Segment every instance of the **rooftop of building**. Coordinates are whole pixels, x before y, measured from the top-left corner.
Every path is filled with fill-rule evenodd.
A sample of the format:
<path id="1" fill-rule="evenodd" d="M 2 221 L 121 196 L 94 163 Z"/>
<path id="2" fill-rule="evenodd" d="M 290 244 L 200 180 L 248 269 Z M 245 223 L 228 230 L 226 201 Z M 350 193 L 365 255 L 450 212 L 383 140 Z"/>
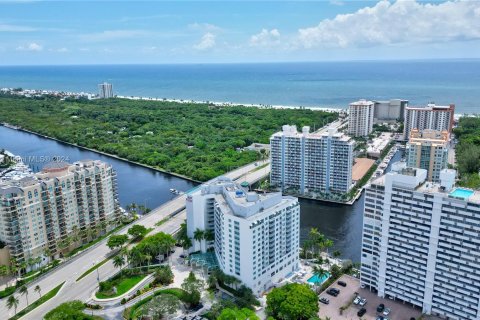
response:
<path id="1" fill-rule="evenodd" d="M 405 162 L 397 162 L 392 165 L 392 171 L 379 177 L 371 182 L 371 184 L 383 186 L 387 185 L 389 178 L 394 186 L 411 190 L 427 194 L 440 194 L 446 197 L 473 203 L 480 204 L 480 190 L 476 190 L 462 187 L 455 185 L 456 170 L 452 169 L 443 169 L 440 174 L 440 182 L 436 183 L 426 180 L 426 170 L 417 168 L 406 167 Z"/>
<path id="2" fill-rule="evenodd" d="M 225 177 L 220 177 L 212 181 L 204 184 L 189 195 L 197 193 L 206 194 L 214 194 L 218 205 L 224 214 L 238 216 L 248 219 L 255 219 L 256 216 L 267 210 L 271 210 L 284 205 L 289 202 L 295 201 L 296 198 L 288 196 L 282 196 L 281 192 L 269 193 L 259 193 L 249 191 L 247 187 L 243 187 L 239 184 Z"/>
<path id="3" fill-rule="evenodd" d="M 455 106 L 454 104 L 446 105 L 437 105 L 433 103 L 430 103 L 426 105 L 428 106 L 407 106 L 406 109 L 409 110 L 431 111 L 447 111 L 454 110 Z"/>
<path id="4" fill-rule="evenodd" d="M 295 125 L 285 125 L 282 127 L 282 131 L 277 132 L 272 135 L 272 137 L 279 137 L 283 136 L 288 137 L 301 138 L 303 137 L 311 139 L 322 139 L 330 137 L 340 141 L 342 141 L 354 143 L 350 136 L 348 136 L 343 133 L 338 131 L 337 127 L 333 126 L 319 132 L 310 132 L 310 127 L 306 126 L 302 127 L 302 131 L 300 133 Z"/>
<path id="5" fill-rule="evenodd" d="M 449 139 L 449 133 L 447 130 L 439 131 L 430 129 L 426 129 L 421 131 L 417 129 L 413 129 L 410 133 L 409 141 L 410 143 L 417 142 L 421 143 L 424 142 L 447 143 Z"/>
<path id="6" fill-rule="evenodd" d="M 370 106 L 374 104 L 374 102 L 364 99 L 360 99 L 359 101 L 353 102 L 348 105 L 350 106 Z"/>

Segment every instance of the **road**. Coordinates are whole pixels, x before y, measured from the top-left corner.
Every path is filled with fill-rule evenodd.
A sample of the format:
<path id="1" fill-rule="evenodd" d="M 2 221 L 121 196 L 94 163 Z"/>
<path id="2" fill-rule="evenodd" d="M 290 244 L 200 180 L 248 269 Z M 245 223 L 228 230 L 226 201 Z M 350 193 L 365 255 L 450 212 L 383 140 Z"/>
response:
<path id="1" fill-rule="evenodd" d="M 47 312 L 65 301 L 76 300 L 86 301 L 97 287 L 97 271 L 92 272 L 78 282 L 75 280 L 83 273 L 97 263 L 105 259 L 111 250 L 106 246 L 107 238 L 95 246 L 89 249 L 84 253 L 69 261 L 59 268 L 40 279 L 31 283 L 27 286 L 29 294 L 28 299 L 30 304 L 39 298 L 39 295 L 34 292 L 34 286 L 39 285 L 43 295 L 63 282 L 66 282 L 56 296 L 30 312 L 20 319 L 30 319 L 35 320 L 42 319 Z M 186 195 L 181 195 L 155 209 L 149 214 L 137 220 L 136 224 L 140 224 L 148 228 L 154 228 L 151 234 L 158 232 L 173 233 L 179 228 L 181 223 L 186 219 L 185 206 Z M 269 172 L 269 165 L 264 168 L 258 169 L 264 164 L 269 162 L 265 160 L 264 162 L 259 161 L 258 166 L 253 163 L 234 170 L 224 175 L 225 176 L 235 180 L 253 182 L 257 181 Z M 97 269 L 100 281 L 104 281 L 113 275 L 116 271 L 111 261 L 109 261 Z M 14 310 L 9 310 L 6 306 L 7 298 L 0 300 L 0 314 L 8 315 L 8 317 L 14 316 Z M 20 296 L 17 292 L 15 296 L 19 299 L 18 312 L 26 307 L 26 301 L 25 296 Z M 179 212 L 179 213 L 159 226 L 155 226 L 156 223 L 167 217 L 174 212 Z M 124 228 L 118 234 L 125 234 L 128 228 Z"/>

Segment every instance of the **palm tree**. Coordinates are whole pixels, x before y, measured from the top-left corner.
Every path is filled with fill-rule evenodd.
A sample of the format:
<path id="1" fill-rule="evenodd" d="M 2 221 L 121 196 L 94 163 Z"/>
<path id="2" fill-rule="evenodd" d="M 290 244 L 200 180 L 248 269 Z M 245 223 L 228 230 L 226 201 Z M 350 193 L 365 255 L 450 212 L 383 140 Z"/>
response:
<path id="1" fill-rule="evenodd" d="M 15 316 L 16 315 L 16 311 L 19 303 L 18 297 L 17 299 L 14 295 L 10 295 L 7 301 L 7 307 L 10 311 L 11 308 L 14 308 L 15 312 Z"/>
<path id="2" fill-rule="evenodd" d="M 326 276 L 328 275 L 328 272 L 320 266 L 314 266 L 313 269 L 313 274 L 316 275 L 318 280 L 315 282 L 315 286 L 317 287 L 318 290 L 318 285 L 321 284 L 320 280 L 321 280 Z"/>
<path id="3" fill-rule="evenodd" d="M 213 231 L 214 230 L 209 229 L 204 232 L 204 239 L 207 241 L 214 241 L 215 237 L 215 235 Z"/>
<path id="4" fill-rule="evenodd" d="M 125 260 L 123 255 L 119 254 L 115 256 L 113 260 L 113 264 L 115 268 L 119 268 L 121 271 L 122 266 L 125 264 Z"/>
<path id="5" fill-rule="evenodd" d="M 19 292 L 21 295 L 25 295 L 27 304 L 27 306 L 29 305 L 28 298 L 28 290 L 26 286 L 24 284 L 19 290 Z"/>
<path id="6" fill-rule="evenodd" d="M 152 256 L 148 254 L 144 255 L 144 258 L 147 262 L 147 270 L 149 269 L 150 263 L 152 259 Z"/>
<path id="7" fill-rule="evenodd" d="M 41 293 L 41 289 L 39 285 L 36 285 L 34 289 L 34 291 L 38 293 L 41 299 L 42 296 Z"/>
<path id="8" fill-rule="evenodd" d="M 43 251 L 44 256 L 48 258 L 49 261 L 52 255 L 52 251 L 48 248 L 45 248 Z"/>
<path id="9" fill-rule="evenodd" d="M 200 250 L 201 248 L 201 240 L 205 239 L 204 238 L 204 231 L 199 229 L 198 227 L 194 232 L 194 240 L 199 242 L 200 244 Z"/>

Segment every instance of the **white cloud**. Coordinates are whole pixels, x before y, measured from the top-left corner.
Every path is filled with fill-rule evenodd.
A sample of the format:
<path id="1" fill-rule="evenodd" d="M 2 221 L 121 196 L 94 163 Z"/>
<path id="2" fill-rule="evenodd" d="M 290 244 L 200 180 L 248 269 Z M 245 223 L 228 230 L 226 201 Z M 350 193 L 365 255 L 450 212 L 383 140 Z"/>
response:
<path id="1" fill-rule="evenodd" d="M 52 52 L 65 53 L 71 51 L 68 48 L 64 47 L 56 49 L 50 49 L 48 50 Z"/>
<path id="2" fill-rule="evenodd" d="M 144 36 L 149 34 L 149 32 L 145 30 L 107 30 L 100 32 L 96 33 L 84 34 L 80 35 L 80 39 L 89 42 L 101 42 L 117 40 L 129 38 L 134 38 Z"/>
<path id="3" fill-rule="evenodd" d="M 36 52 L 44 50 L 42 46 L 38 44 L 33 42 L 25 46 L 20 46 L 16 48 L 16 50 L 21 51 L 36 51 Z"/>
<path id="4" fill-rule="evenodd" d="M 340 0 L 330 0 L 330 4 L 338 6 L 342 6 L 345 5 L 345 2 Z"/>
<path id="5" fill-rule="evenodd" d="M 198 50 L 207 50 L 213 48 L 216 44 L 216 35 L 210 32 L 208 32 L 204 34 L 200 40 L 195 46 L 194 44 L 194 48 Z"/>
<path id="6" fill-rule="evenodd" d="M 200 23 L 194 22 L 196 23 L 189 24 L 188 27 L 189 28 L 193 30 L 198 30 L 210 32 L 217 32 L 222 31 L 222 28 L 219 27 L 215 25 L 207 23 Z"/>
<path id="7" fill-rule="evenodd" d="M 253 46 L 262 46 L 264 47 L 269 46 L 276 45 L 280 43 L 280 32 L 276 29 L 269 30 L 265 29 L 262 29 L 260 33 L 251 36 L 250 41 L 250 45 Z"/>
<path id="8" fill-rule="evenodd" d="M 480 1 L 450 1 L 438 4 L 425 4 L 414 1 L 398 1 L 394 3 L 384 0 L 371 7 L 367 7 L 350 14 L 341 14 L 332 19 L 323 20 L 316 26 L 299 30 L 298 39 L 299 44 L 305 48 L 320 47 L 366 47 L 370 46 L 409 43 L 425 43 L 480 39 Z"/>
<path id="9" fill-rule="evenodd" d="M 25 26 L 16 25 L 6 24 L 0 24 L 0 32 L 30 32 L 38 30 L 36 29 L 31 27 Z"/>

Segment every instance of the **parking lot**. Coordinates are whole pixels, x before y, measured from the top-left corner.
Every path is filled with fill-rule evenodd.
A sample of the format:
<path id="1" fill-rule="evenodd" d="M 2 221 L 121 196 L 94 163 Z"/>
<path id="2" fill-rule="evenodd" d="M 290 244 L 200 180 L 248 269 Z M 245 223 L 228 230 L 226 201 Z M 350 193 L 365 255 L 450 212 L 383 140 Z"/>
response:
<path id="1" fill-rule="evenodd" d="M 374 320 L 378 317 L 376 309 L 379 304 L 383 303 L 386 308 L 390 308 L 392 312 L 386 317 L 391 320 L 408 320 L 412 317 L 417 318 L 421 316 L 421 309 L 414 309 L 410 306 L 391 300 L 378 297 L 373 293 L 366 289 L 361 289 L 359 279 L 344 274 L 339 280 L 344 281 L 348 285 L 345 287 L 339 286 L 336 282 L 328 288 L 336 288 L 340 290 L 340 294 L 336 297 L 327 294 L 325 289 L 318 297 L 325 297 L 329 299 L 329 304 L 327 305 L 319 302 L 319 317 L 323 319 L 327 317 L 333 320 L 351 320 L 355 319 Z M 357 312 L 363 307 L 351 303 L 356 296 L 357 293 L 368 301 L 364 307 L 368 311 L 361 318 L 357 316 Z M 348 306 L 341 315 L 340 308 L 343 306 Z"/>

